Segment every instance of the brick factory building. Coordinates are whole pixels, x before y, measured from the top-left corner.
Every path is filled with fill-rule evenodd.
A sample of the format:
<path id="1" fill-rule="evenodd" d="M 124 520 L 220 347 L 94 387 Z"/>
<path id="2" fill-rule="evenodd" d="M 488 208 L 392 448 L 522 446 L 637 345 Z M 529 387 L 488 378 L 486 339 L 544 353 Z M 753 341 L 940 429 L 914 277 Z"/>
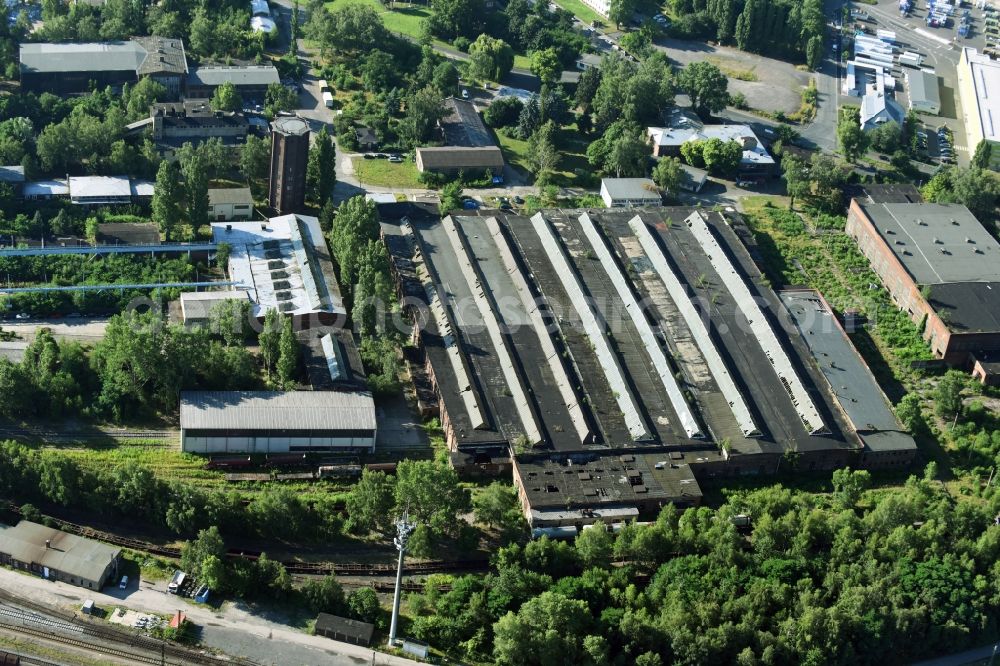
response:
<path id="1" fill-rule="evenodd" d="M 1000 245 L 966 207 L 956 204 L 885 201 L 876 193 L 851 201 L 845 230 L 854 239 L 888 290 L 894 302 L 922 327 L 934 355 L 952 365 L 964 365 L 971 354 L 1000 350 Z"/>
<path id="2" fill-rule="evenodd" d="M 304 119 L 296 117 L 281 117 L 272 122 L 272 147 L 270 169 L 269 205 L 281 214 L 300 212 L 304 206 L 310 134 L 309 126 Z"/>

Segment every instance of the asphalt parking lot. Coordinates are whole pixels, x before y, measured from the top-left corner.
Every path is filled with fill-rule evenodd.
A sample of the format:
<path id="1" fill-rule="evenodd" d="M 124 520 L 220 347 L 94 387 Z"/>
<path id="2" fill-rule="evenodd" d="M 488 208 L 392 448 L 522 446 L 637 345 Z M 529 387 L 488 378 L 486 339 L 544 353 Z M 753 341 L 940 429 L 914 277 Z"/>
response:
<path id="1" fill-rule="evenodd" d="M 938 116 L 920 115 L 928 135 L 928 150 L 931 157 L 939 156 L 935 130 L 942 125 L 951 129 L 954 137 L 954 154 L 958 164 L 967 165 L 975 147 L 967 146 L 963 115 L 957 87 L 957 68 L 962 47 L 971 47 L 981 51 L 986 47 L 986 38 L 983 29 L 984 12 L 971 6 L 957 10 L 950 28 L 932 28 L 925 25 L 929 0 L 915 0 L 913 9 L 906 18 L 899 13 L 897 0 L 880 0 L 876 6 L 860 5 L 855 7 L 868 12 L 871 18 L 866 24 L 873 30 L 880 29 L 894 30 L 897 36 L 897 43 L 902 50 L 916 52 L 923 56 L 922 69 L 933 69 L 939 78 L 941 103 L 941 111 Z M 898 66 L 894 72 L 898 79 L 896 98 L 905 108 L 908 103 L 904 74 L 911 69 Z M 957 32 L 957 18 L 965 8 L 970 10 L 972 29 L 967 38 L 961 38 Z"/>

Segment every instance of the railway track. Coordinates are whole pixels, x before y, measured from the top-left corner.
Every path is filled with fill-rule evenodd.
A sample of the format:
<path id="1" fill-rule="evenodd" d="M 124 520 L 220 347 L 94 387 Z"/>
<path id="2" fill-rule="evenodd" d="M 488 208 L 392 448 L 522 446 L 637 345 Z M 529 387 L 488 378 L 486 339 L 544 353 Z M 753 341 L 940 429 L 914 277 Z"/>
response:
<path id="1" fill-rule="evenodd" d="M 0 629 L 23 635 L 30 636 L 59 644 L 118 657 L 134 662 L 153 664 L 170 664 L 176 666 L 186 666 L 189 662 L 142 654 L 133 649 L 117 648 L 100 641 L 89 641 L 82 638 L 75 638 L 17 623 L 0 617 Z M 27 663 L 38 663 L 37 659 Z M 25 663 L 24 657 L 21 663 Z"/>
<path id="2" fill-rule="evenodd" d="M 295 560 L 281 560 L 289 574 L 310 575 L 340 575 L 373 576 L 395 575 L 396 567 L 395 563 L 351 563 L 329 562 L 303 562 Z M 180 557 L 180 548 L 158 545 L 140 540 L 104 532 L 58 519 L 52 518 L 59 528 L 68 532 L 152 555 L 176 559 Z M 489 560 L 458 560 L 454 561 L 436 560 L 405 563 L 404 572 L 411 575 L 439 573 L 449 573 L 459 571 L 483 571 L 489 568 Z M 231 549 L 226 555 L 231 559 L 256 560 L 261 553 Z"/>
<path id="3" fill-rule="evenodd" d="M 60 431 L 35 428 L 26 428 L 6 427 L 0 429 L 0 439 L 28 439 L 51 443 L 115 439 L 138 439 L 167 440 L 179 437 L 178 431 L 156 430 L 126 430 L 104 429 L 81 431 Z"/>

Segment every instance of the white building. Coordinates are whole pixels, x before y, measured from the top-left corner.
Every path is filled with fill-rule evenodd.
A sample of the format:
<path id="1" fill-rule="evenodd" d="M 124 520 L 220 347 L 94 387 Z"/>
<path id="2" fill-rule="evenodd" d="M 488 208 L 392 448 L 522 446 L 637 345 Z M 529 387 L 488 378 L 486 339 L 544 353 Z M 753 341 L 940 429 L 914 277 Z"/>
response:
<path id="1" fill-rule="evenodd" d="M 972 48 L 963 48 L 957 70 L 958 88 L 966 133 L 967 147 L 971 155 L 981 141 L 985 141 L 993 146 L 991 168 L 997 171 L 1000 166 L 1000 62 L 994 60 Z"/>
<path id="2" fill-rule="evenodd" d="M 918 70 L 906 72 L 906 76 L 908 92 L 909 108 L 915 112 L 936 115 L 940 112 L 940 97 L 938 79 L 937 75 L 932 71 Z"/>
<path id="3" fill-rule="evenodd" d="M 603 178 L 601 184 L 600 194 L 606 206 L 611 207 L 633 207 L 656 206 L 662 205 L 662 196 L 652 180 L 647 178 Z"/>
<path id="4" fill-rule="evenodd" d="M 212 222 L 213 241 L 227 244 L 231 247 L 228 270 L 230 279 L 238 284 L 237 289 L 247 289 L 254 304 L 254 315 L 262 319 L 267 311 L 273 309 L 296 319 L 302 328 L 343 323 L 346 313 L 328 248 L 316 217 L 291 214 L 253 222 Z"/>

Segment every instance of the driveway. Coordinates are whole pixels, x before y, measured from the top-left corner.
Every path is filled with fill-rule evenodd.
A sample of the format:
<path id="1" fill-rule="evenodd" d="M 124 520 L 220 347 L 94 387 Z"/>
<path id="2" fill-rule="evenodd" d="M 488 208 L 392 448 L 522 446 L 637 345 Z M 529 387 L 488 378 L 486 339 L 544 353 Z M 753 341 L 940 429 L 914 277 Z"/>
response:
<path id="1" fill-rule="evenodd" d="M 219 611 L 196 604 L 166 592 L 166 582 L 155 583 L 144 581 L 124 592 L 115 587 L 106 587 L 103 593 L 97 593 L 64 583 L 51 581 L 0 568 L 0 585 L 8 592 L 45 605 L 77 611 L 86 599 L 93 599 L 97 607 L 108 609 L 118 606 L 166 615 L 182 610 L 190 621 L 202 628 L 202 645 L 219 650 L 233 656 L 240 656 L 264 665 L 283 666 L 289 664 L 305 666 L 360 666 L 366 664 L 397 666 L 417 665 L 416 661 L 388 655 L 365 648 L 306 634 L 284 624 L 266 619 L 259 614 L 239 604 L 225 603 Z"/>
<path id="2" fill-rule="evenodd" d="M 35 337 L 40 329 L 49 328 L 55 338 L 95 343 L 103 338 L 108 322 L 108 317 L 81 317 L 75 318 L 12 320 L 0 322 L 0 329 L 17 334 L 22 340 L 29 341 Z"/>

